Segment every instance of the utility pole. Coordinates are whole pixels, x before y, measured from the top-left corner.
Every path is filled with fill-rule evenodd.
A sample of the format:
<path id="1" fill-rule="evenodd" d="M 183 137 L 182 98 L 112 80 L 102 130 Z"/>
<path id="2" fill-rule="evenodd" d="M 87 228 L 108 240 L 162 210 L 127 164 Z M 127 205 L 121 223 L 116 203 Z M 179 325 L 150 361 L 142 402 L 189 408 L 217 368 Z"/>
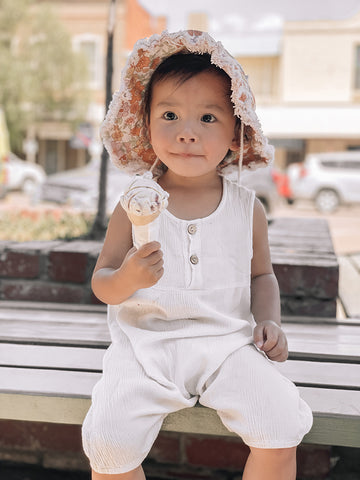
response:
<path id="1" fill-rule="evenodd" d="M 93 225 L 89 234 L 89 238 L 96 240 L 100 240 L 104 237 L 107 227 L 106 203 L 107 191 L 108 154 L 104 146 L 103 147 L 101 158 L 99 181 L 99 192 L 97 212 Z M 113 39 L 116 20 L 116 0 L 110 0 L 107 34 L 107 46 L 106 69 L 106 88 L 105 111 L 106 113 L 112 98 L 112 87 L 113 65 Z"/>

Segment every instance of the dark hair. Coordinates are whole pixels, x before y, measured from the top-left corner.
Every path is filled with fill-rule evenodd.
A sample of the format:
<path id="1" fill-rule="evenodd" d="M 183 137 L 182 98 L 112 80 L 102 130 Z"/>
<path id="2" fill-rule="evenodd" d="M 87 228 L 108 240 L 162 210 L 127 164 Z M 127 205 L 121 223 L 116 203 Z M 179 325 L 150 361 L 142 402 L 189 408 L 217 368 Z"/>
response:
<path id="1" fill-rule="evenodd" d="M 228 74 L 222 69 L 211 63 L 211 59 L 210 54 L 206 53 L 205 54 L 189 53 L 180 52 L 165 59 L 155 70 L 149 82 L 145 93 L 144 104 L 144 111 L 146 122 L 149 122 L 150 112 L 150 108 L 152 97 L 152 92 L 154 84 L 168 78 L 177 78 L 179 85 L 202 72 L 213 72 L 225 79 L 228 90 L 228 95 L 230 98 L 231 92 L 231 80 Z"/>

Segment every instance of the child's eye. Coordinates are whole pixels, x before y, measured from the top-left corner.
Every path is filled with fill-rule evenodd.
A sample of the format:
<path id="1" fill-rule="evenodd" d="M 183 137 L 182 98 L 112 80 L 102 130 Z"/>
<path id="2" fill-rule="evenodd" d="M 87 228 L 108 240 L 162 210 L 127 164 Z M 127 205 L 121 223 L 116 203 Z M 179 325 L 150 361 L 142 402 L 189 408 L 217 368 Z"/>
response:
<path id="1" fill-rule="evenodd" d="M 168 111 L 163 114 L 163 118 L 170 121 L 178 119 L 177 115 L 174 112 Z"/>
<path id="2" fill-rule="evenodd" d="M 201 117 L 201 121 L 207 123 L 212 123 L 216 121 L 216 119 L 214 115 L 210 114 L 205 114 Z"/>

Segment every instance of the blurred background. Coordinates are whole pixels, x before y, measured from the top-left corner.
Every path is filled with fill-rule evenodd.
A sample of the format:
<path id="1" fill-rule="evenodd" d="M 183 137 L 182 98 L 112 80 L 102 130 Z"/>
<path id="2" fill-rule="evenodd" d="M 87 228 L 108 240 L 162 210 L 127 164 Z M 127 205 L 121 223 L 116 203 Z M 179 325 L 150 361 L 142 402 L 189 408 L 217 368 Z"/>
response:
<path id="1" fill-rule="evenodd" d="M 264 132 L 275 147 L 275 160 L 273 166 L 254 172 L 242 172 L 242 182 L 254 190 L 264 204 L 269 220 L 280 217 L 309 217 L 327 219 L 339 265 L 339 293 L 342 301 L 336 318 L 360 317 L 360 0 L 189 0 L 116 0 L 114 20 L 112 92 L 119 87 L 122 68 L 137 39 L 165 30 L 194 29 L 205 30 L 221 42 L 241 64 L 247 75 L 257 103 L 257 110 Z M 99 210 L 99 180 L 102 151 L 99 128 L 105 114 L 108 29 L 111 0 L 0 0 L 0 242 L 5 246 L 18 242 L 87 236 L 93 227 Z M 107 216 L 111 213 L 129 179 L 109 163 L 105 207 Z M 28 465 L 24 472 L 11 468 L 4 473 L 7 480 L 75 478 L 88 479 L 88 474 L 53 473 L 37 471 L 32 475 Z M 358 472 L 351 477 L 340 474 L 333 479 L 359 479 Z M 24 442 L 34 442 L 35 435 L 26 433 Z M 314 456 L 314 462 L 321 464 L 318 456 Z M 319 241 L 314 230 L 314 244 Z"/>
<path id="2" fill-rule="evenodd" d="M 243 182 L 256 190 L 270 216 L 283 215 L 328 216 L 331 225 L 349 217 L 349 227 L 341 227 L 341 240 L 334 239 L 338 251 L 349 251 L 349 236 L 355 244 L 351 249 L 358 250 L 360 233 L 360 0 L 289 2 L 285 0 L 254 0 L 250 2 L 235 0 L 210 1 L 206 0 L 174 2 L 163 0 L 117 0 L 115 18 L 112 91 L 120 85 L 121 70 L 136 40 L 167 29 L 172 31 L 187 28 L 206 30 L 224 45 L 239 61 L 247 74 L 257 102 L 257 112 L 265 132 L 276 149 L 274 166 L 266 170 L 243 176 Z M 0 0 L 0 208 L 2 212 L 19 207 L 48 208 L 56 206 L 93 214 L 97 207 L 99 166 L 102 147 L 99 137 L 99 127 L 104 116 L 107 34 L 110 0 Z M 109 166 L 106 210 L 111 212 L 127 179 L 113 167 Z M 7 233 L 3 212 L 0 239 L 19 239 L 14 231 Z"/>

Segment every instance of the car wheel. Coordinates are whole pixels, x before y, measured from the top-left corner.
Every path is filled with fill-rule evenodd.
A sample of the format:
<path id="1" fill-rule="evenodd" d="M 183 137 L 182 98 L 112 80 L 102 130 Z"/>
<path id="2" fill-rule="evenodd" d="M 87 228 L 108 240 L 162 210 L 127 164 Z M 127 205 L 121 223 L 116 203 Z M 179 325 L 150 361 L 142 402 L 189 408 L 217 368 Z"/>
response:
<path id="1" fill-rule="evenodd" d="M 332 213 L 339 207 L 340 201 L 338 194 L 334 190 L 330 189 L 322 189 L 317 195 L 315 199 L 315 203 L 318 210 L 323 213 Z"/>

